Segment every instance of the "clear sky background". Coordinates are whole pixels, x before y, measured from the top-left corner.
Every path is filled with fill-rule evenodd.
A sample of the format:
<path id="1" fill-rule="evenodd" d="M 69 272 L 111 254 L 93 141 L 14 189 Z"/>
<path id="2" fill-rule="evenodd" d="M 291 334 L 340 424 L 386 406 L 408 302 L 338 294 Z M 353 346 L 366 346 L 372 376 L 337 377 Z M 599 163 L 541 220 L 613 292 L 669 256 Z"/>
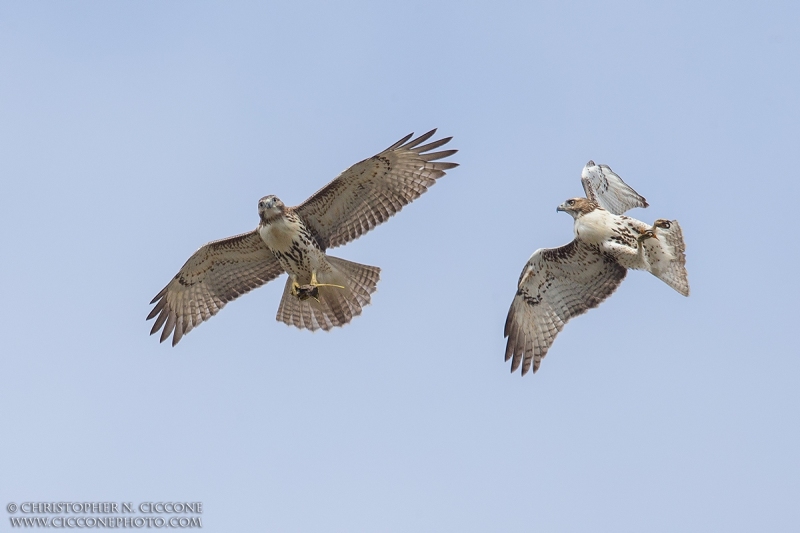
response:
<path id="1" fill-rule="evenodd" d="M 800 355 L 796 340 L 798 288 L 797 216 L 800 103 L 800 9 L 796 2 L 661 2 L 124 2 L 0 2 L 0 214 L 2 298 L 0 309 L 0 436 L 0 531 L 9 528 L 8 501 L 202 501 L 204 531 L 728 531 L 796 531 L 800 523 Z M 460 166 L 399 215 L 333 255 L 383 268 L 374 303 L 345 328 L 312 334 L 274 321 L 284 278 L 240 298 L 173 347 L 149 336 L 148 303 L 201 244 L 255 228 L 259 197 L 275 193 L 291 206 L 301 202 L 351 164 L 375 154 L 409 132 L 434 128 L 452 140 Z M 651 203 L 629 214 L 645 221 L 678 218 L 684 230 L 692 295 L 686 299 L 648 273 L 632 272 L 609 301 L 566 325 L 536 375 L 509 374 L 502 328 L 520 270 L 534 249 L 563 245 L 572 239 L 572 219 L 554 208 L 567 198 L 582 195 L 579 173 L 588 159 L 608 164 Z"/>

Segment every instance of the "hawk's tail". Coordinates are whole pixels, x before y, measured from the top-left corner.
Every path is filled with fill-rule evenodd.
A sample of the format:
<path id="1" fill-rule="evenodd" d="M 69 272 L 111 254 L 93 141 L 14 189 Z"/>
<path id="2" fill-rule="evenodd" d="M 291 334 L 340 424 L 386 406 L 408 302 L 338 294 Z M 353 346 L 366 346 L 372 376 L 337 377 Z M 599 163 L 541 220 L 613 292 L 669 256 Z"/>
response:
<path id="1" fill-rule="evenodd" d="M 292 294 L 292 280 L 291 275 L 287 281 L 277 314 L 277 320 L 302 329 L 316 330 L 321 329 L 326 330 L 349 323 L 353 317 L 361 314 L 362 308 L 370 303 L 372 294 L 375 290 L 379 280 L 380 268 L 356 263 L 330 256 L 325 257 L 332 268 L 328 271 L 317 273 L 317 280 L 319 284 L 317 296 L 302 300 L 297 296 Z M 341 286 L 345 288 L 334 286 L 325 286 L 325 284 Z"/>
<path id="2" fill-rule="evenodd" d="M 658 238 L 645 240 L 645 248 L 650 266 L 650 272 L 666 283 L 685 297 L 689 295 L 689 288 L 688 277 L 686 269 L 685 246 L 681 228 L 676 220 L 669 220 L 659 219 L 654 224 L 655 232 Z"/>

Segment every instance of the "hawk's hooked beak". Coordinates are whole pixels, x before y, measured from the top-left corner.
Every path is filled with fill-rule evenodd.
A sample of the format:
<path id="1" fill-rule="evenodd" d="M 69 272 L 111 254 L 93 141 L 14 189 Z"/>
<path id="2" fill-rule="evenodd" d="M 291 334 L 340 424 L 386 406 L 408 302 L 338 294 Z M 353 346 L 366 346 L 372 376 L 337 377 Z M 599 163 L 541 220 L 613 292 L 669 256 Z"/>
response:
<path id="1" fill-rule="evenodd" d="M 557 212 L 562 211 L 566 211 L 564 204 L 560 204 L 556 209 Z"/>

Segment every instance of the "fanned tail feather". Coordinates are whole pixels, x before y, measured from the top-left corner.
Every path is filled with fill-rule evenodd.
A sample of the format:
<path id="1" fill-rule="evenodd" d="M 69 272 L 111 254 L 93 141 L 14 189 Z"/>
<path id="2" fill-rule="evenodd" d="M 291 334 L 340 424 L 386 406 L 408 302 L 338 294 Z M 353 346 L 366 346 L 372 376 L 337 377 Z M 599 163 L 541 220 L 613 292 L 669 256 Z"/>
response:
<path id="1" fill-rule="evenodd" d="M 371 302 L 371 295 L 376 289 L 380 273 L 380 268 L 352 262 L 327 255 L 327 260 L 332 269 L 326 272 L 318 272 L 317 277 L 318 283 L 323 285 L 319 287 L 318 299 L 310 298 L 303 300 L 292 294 L 292 280 L 291 276 L 287 280 L 276 318 L 277 320 L 300 328 L 314 331 L 318 329 L 328 330 L 349 323 L 353 317 L 360 315 L 364 306 Z M 326 286 L 323 284 L 337 285 L 345 287 Z"/>
<path id="2" fill-rule="evenodd" d="M 644 244 L 651 273 L 666 283 L 682 295 L 689 296 L 689 290 L 688 276 L 685 266 L 686 261 L 685 254 L 685 244 L 681 228 L 677 221 L 660 219 L 655 222 L 654 227 L 658 239 L 648 239 Z"/>

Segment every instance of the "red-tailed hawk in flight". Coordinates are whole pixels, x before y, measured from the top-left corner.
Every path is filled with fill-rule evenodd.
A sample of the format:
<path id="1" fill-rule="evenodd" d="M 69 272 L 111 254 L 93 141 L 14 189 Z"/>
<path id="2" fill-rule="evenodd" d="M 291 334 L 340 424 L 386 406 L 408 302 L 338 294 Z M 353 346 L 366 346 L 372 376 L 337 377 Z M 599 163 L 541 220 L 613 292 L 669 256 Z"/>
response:
<path id="1" fill-rule="evenodd" d="M 411 133 L 377 155 L 353 165 L 297 207 L 288 207 L 274 195 L 262 197 L 258 203 L 259 226 L 251 232 L 208 243 L 196 251 L 169 283 L 150 303 L 155 305 L 146 319 L 156 318 L 151 334 L 162 328 L 161 343 L 173 333 L 172 346 L 199 324 L 213 316 L 229 302 L 287 272 L 289 274 L 277 314 L 277 320 L 299 328 L 328 330 L 346 324 L 368 304 L 379 280 L 380 268 L 355 263 L 327 255 L 326 250 L 352 241 L 386 220 L 422 194 L 457 163 L 438 161 L 454 154 L 457 150 L 431 151 L 448 143 L 451 137 L 423 144 L 435 134 L 435 129 L 413 140 Z"/>
<path id="2" fill-rule="evenodd" d="M 525 266 L 518 281 L 517 291 L 507 317 L 504 334 L 508 338 L 504 360 L 512 359 L 511 372 L 522 366 L 522 375 L 526 374 L 532 365 L 535 373 L 558 333 L 568 320 L 597 306 L 615 291 L 626 275 L 628 269 L 646 270 L 662 280 L 684 296 L 690 295 L 685 263 L 685 247 L 681 230 L 677 221 L 658 219 L 652 226 L 621 214 L 634 207 L 647 207 L 648 203 L 607 166 L 589 161 L 582 171 L 582 184 L 587 197 L 568 199 L 556 209 L 569 213 L 574 219 L 575 240 L 560 248 L 536 250 Z"/>

